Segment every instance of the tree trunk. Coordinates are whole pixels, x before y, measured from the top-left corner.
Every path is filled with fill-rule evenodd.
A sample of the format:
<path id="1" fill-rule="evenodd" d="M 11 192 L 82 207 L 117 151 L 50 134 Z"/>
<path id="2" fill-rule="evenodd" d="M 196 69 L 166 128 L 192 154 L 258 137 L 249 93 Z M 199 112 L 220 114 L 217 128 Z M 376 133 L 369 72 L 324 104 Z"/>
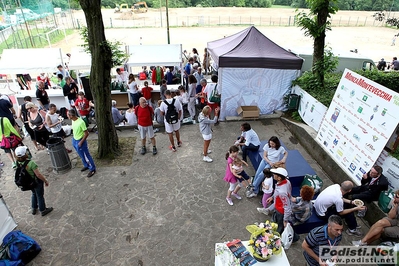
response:
<path id="1" fill-rule="evenodd" d="M 327 21 L 329 14 L 329 0 L 324 0 L 323 4 L 321 4 L 317 10 L 317 23 L 318 27 L 324 29 L 316 36 L 314 36 L 314 47 L 313 64 L 314 67 L 317 62 L 322 65 L 322 68 L 318 67 L 316 68 L 314 73 L 322 86 L 324 87 L 324 52 L 326 33 L 326 28 Z"/>
<path id="2" fill-rule="evenodd" d="M 98 130 L 98 158 L 113 158 L 118 150 L 118 137 L 113 123 L 111 111 L 111 93 L 110 88 L 111 78 L 110 73 L 112 66 L 112 53 L 105 37 L 104 27 L 101 10 L 101 0 L 79 0 L 81 6 L 84 12 L 87 24 L 88 40 L 89 47 L 92 59 L 90 77 L 90 87 L 94 98 L 96 119 Z"/>

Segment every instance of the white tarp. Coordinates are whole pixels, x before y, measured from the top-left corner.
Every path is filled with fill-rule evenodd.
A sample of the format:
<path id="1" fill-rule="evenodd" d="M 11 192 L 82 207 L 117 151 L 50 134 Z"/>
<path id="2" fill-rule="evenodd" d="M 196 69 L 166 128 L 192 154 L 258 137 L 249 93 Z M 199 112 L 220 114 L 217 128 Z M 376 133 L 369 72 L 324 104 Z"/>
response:
<path id="1" fill-rule="evenodd" d="M 167 45 L 129 45 L 127 50 L 129 57 L 127 64 L 129 67 L 136 66 L 179 66 L 182 61 L 182 49 L 181 44 L 169 44 Z"/>
<path id="2" fill-rule="evenodd" d="M 36 74 L 41 73 L 51 73 L 56 72 L 58 65 L 63 65 L 62 53 L 60 48 L 35 48 L 31 49 L 7 49 L 3 50 L 1 57 L 0 64 L 0 74 L 25 74 L 32 73 Z"/>
<path id="3" fill-rule="evenodd" d="M 91 67 L 91 54 L 87 53 L 83 47 L 73 47 L 71 50 L 71 55 L 70 60 L 68 66 L 70 70 L 77 70 L 90 69 Z"/>
<path id="4" fill-rule="evenodd" d="M 1 242 L 4 237 L 4 236 L 13 230 L 17 225 L 7 207 L 1 194 L 0 196 L 0 240 Z"/>
<path id="5" fill-rule="evenodd" d="M 326 151 L 357 184 L 359 184 L 363 174 L 370 170 L 374 163 L 376 162 L 398 123 L 399 103 L 399 94 L 356 73 L 346 69 L 344 72 L 329 108 L 323 120 L 316 139 Z"/>
<path id="6" fill-rule="evenodd" d="M 240 106 L 258 106 L 260 110 L 260 114 L 270 114 L 277 110 L 283 110 L 287 108 L 284 102 L 284 96 L 289 93 L 292 81 L 297 77 L 299 70 L 285 70 L 273 69 L 251 68 L 219 68 L 218 74 L 219 74 L 218 88 L 222 95 L 221 102 L 221 110 L 220 119 L 223 120 L 228 116 L 238 116 L 237 109 Z"/>

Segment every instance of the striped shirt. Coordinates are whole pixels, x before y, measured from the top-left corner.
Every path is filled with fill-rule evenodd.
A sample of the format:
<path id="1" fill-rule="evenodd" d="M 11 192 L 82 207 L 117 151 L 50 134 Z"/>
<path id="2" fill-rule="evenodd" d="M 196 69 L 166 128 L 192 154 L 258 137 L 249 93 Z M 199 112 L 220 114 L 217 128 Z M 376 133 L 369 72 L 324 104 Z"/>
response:
<path id="1" fill-rule="evenodd" d="M 310 231 L 308 235 L 306 236 L 305 241 L 316 255 L 319 256 L 319 247 L 322 246 L 330 246 L 331 243 L 334 247 L 338 245 L 342 239 L 342 235 L 340 235 L 333 240 L 329 239 L 328 235 L 327 234 L 327 225 L 317 227 Z M 319 262 L 315 260 L 305 251 L 304 250 L 303 254 L 309 266 L 319 266 Z"/>
<path id="2" fill-rule="evenodd" d="M 294 223 L 294 225 L 300 224 L 305 222 L 310 218 L 312 214 L 312 210 L 313 206 L 311 202 L 309 201 L 303 201 L 301 197 L 296 197 L 297 203 L 293 203 L 291 207 L 293 216 L 294 216 L 292 220 Z"/>

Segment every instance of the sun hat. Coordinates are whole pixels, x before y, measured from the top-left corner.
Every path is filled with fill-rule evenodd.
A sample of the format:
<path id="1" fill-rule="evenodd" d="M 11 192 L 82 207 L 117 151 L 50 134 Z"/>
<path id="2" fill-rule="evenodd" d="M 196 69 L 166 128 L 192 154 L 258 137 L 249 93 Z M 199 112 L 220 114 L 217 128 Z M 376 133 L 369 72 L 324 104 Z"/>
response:
<path id="1" fill-rule="evenodd" d="M 15 155 L 18 157 L 22 157 L 26 154 L 27 148 L 26 146 L 20 146 L 16 148 L 15 151 Z"/>
<path id="2" fill-rule="evenodd" d="M 30 102 L 29 102 L 25 105 L 26 109 L 33 108 L 37 108 L 37 107 L 34 103 Z"/>
<path id="3" fill-rule="evenodd" d="M 288 173 L 286 169 L 279 167 L 280 168 L 272 169 L 271 168 L 270 172 L 286 177 L 288 177 Z"/>

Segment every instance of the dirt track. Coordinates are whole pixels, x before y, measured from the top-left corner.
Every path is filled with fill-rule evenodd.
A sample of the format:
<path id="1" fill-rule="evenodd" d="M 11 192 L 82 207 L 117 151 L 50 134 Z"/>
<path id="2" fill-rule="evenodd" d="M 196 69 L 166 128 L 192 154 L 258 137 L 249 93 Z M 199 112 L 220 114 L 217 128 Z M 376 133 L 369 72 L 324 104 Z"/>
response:
<path id="1" fill-rule="evenodd" d="M 391 45 L 393 35 L 398 33 L 397 29 L 382 27 L 380 23 L 376 23 L 374 27 L 333 27 L 332 31 L 327 33 L 327 45 L 337 51 L 348 51 L 357 48 L 359 53 L 376 61 L 383 57 L 388 60 L 397 55 L 397 49 Z M 278 24 L 281 20 L 295 15 L 294 9 L 264 9 L 242 8 L 185 8 L 181 9 L 169 9 L 170 22 L 177 21 L 197 21 L 201 16 L 206 24 L 208 16 L 214 18 L 220 17 L 224 20 L 228 17 L 232 19 L 242 18 L 241 22 L 250 17 L 254 22 L 254 18 L 270 18 L 265 20 Z M 135 20 L 122 20 L 126 25 L 132 21 L 148 22 L 157 18 L 159 27 L 148 28 L 106 29 L 107 38 L 118 40 L 126 44 L 160 44 L 167 43 L 165 11 L 162 12 L 163 28 L 160 27 L 160 11 L 156 9 L 150 9 L 147 13 L 134 15 Z M 248 24 L 240 26 L 170 27 L 170 37 L 171 43 L 183 43 L 183 49 L 190 51 L 194 46 L 198 49 L 201 56 L 207 42 L 219 39 L 236 33 L 246 28 Z M 294 50 L 296 48 L 312 50 L 312 40 L 304 35 L 300 28 L 293 26 L 280 27 L 276 26 L 255 26 L 266 36 L 280 46 Z M 339 11 L 333 18 L 333 23 L 340 23 L 344 26 L 346 22 L 363 21 L 372 21 L 373 12 L 351 11 Z M 79 34 L 77 33 L 72 36 L 68 36 L 68 41 L 57 44 L 66 52 L 70 52 L 71 47 L 82 44 Z M 112 21 L 116 24 L 121 13 L 113 13 L 113 10 L 103 10 L 103 19 L 106 26 Z M 84 20 L 84 12 L 74 12 L 75 19 Z M 398 16 L 392 12 L 391 16 Z"/>

